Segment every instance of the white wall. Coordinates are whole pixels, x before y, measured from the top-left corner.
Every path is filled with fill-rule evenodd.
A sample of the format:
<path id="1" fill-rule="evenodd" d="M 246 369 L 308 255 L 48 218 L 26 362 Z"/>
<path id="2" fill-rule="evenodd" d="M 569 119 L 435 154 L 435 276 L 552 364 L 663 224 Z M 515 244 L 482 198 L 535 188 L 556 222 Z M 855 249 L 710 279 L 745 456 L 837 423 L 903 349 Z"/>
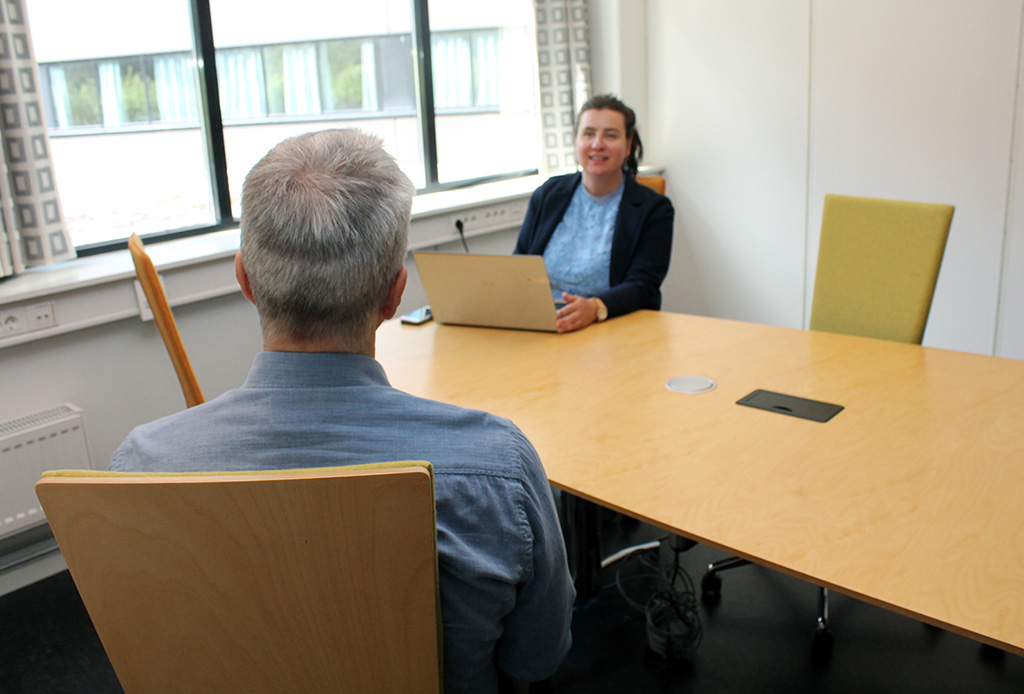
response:
<path id="1" fill-rule="evenodd" d="M 0 349 L 0 421 L 20 417 L 68 401 L 82 408 L 93 466 L 105 469 L 114 450 L 133 426 L 183 409 L 184 400 L 169 359 L 154 324 L 133 318 Z M 242 382 L 262 344 L 255 309 L 239 294 L 175 308 L 175 318 L 199 381 L 207 400 Z M 61 467 L 60 461 L 54 461 L 54 467 Z"/>
<path id="2" fill-rule="evenodd" d="M 768 4 L 736 0 L 647 0 L 646 44 L 649 69 L 647 141 L 652 160 L 665 165 L 677 217 L 673 266 L 666 284 L 666 308 L 796 327 L 807 325 L 824 193 L 831 192 L 953 203 L 956 209 L 925 344 L 1024 359 L 1024 180 L 1012 167 L 1012 155 L 1024 138 L 1015 84 L 1021 59 L 1021 0 L 987 3 L 964 0 L 779 0 Z M 597 10 L 618 0 L 602 0 Z"/>
<path id="3" fill-rule="evenodd" d="M 756 4 L 734 0 L 714 2 L 651 2 L 648 39 L 650 72 L 648 145 L 652 159 L 664 164 L 677 214 L 672 267 L 665 287 L 666 309 L 798 327 L 803 321 L 807 113 L 808 11 L 806 1 L 790 0 Z"/>
<path id="4" fill-rule="evenodd" d="M 813 4 L 811 74 L 810 181 L 810 220 L 820 220 L 824 193 L 833 192 L 954 204 L 956 210 L 925 339 L 926 343 L 987 354 L 993 350 L 1014 120 L 1021 10 L 1021 2 L 978 3 L 961 0 L 862 0 L 854 4 L 837 0 L 817 0 Z M 808 274 L 813 277 L 818 238 L 808 233 Z"/>
<path id="5" fill-rule="evenodd" d="M 591 0 L 589 5 L 593 94 L 613 93 L 634 109 L 637 116 L 637 126 L 642 136 L 647 132 L 648 118 L 648 85 L 652 83 L 648 78 L 648 52 L 646 48 L 647 0 Z M 653 158 L 649 163 L 656 163 Z"/>

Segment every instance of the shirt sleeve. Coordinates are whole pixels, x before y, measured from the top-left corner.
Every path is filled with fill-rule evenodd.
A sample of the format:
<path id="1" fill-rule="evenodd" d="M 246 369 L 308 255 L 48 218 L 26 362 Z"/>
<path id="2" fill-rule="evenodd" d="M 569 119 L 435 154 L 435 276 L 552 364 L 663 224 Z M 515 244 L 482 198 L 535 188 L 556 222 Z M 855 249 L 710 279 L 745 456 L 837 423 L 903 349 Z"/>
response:
<path id="1" fill-rule="evenodd" d="M 496 651 L 497 666 L 507 675 L 522 682 L 540 681 L 554 674 L 571 646 L 571 622 L 575 591 L 568 567 L 564 542 L 548 480 L 536 452 L 524 435 L 522 441 L 522 463 L 524 470 L 523 514 L 532 537 L 528 570 L 517 589 L 515 607 L 503 620 L 503 632 Z"/>

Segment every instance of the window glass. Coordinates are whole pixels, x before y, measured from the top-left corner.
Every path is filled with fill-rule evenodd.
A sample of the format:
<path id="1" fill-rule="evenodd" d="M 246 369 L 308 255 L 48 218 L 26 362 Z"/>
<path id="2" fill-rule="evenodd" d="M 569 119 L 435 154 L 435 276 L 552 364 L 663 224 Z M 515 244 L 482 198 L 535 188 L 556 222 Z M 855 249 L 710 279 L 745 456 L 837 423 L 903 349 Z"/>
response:
<path id="1" fill-rule="evenodd" d="M 99 82 L 96 62 L 83 61 L 41 68 L 42 83 L 50 88 L 43 92 L 48 95 L 52 102 L 52 120 L 60 127 L 66 128 L 76 126 L 101 124 L 101 109 L 99 97 Z"/>
<path id="2" fill-rule="evenodd" d="M 232 203 L 237 215 L 241 186 L 247 172 L 266 151 L 287 136 L 330 127 L 354 127 L 376 133 L 418 187 L 425 185 L 413 79 L 414 57 L 412 50 L 413 4 L 408 0 L 337 0 L 328 4 L 319 0 L 290 0 L 287 13 L 280 13 L 280 3 L 263 0 L 211 0 L 221 102 L 224 116 L 224 136 Z M 398 44 L 400 52 L 396 54 L 391 46 Z"/>
<path id="3" fill-rule="evenodd" d="M 198 100 L 188 3 L 177 0 L 107 0 L 90 4 L 74 0 L 26 0 L 26 6 L 44 94 L 54 172 L 67 224 L 76 247 L 126 238 L 132 231 L 146 234 L 193 226 L 208 226 L 214 223 L 206 150 L 199 124 Z"/>
<path id="4" fill-rule="evenodd" d="M 375 76 L 373 68 L 374 54 L 372 41 L 354 39 L 325 41 L 321 46 L 319 73 L 324 100 L 324 110 L 330 112 L 373 109 L 375 100 Z M 364 67 L 363 58 L 365 52 L 368 59 Z"/>
<path id="5" fill-rule="evenodd" d="M 443 183 L 487 176 L 499 172 L 535 170 L 540 157 L 540 135 L 536 91 L 535 48 L 532 2 L 468 2 L 464 0 L 429 0 L 439 182 Z"/>

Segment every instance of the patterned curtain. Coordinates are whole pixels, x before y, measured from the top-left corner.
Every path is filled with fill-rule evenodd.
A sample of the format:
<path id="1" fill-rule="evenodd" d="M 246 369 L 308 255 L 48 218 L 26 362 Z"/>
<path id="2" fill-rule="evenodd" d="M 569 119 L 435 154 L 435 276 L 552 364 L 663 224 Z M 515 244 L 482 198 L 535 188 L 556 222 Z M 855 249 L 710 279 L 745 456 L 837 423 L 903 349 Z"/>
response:
<path id="1" fill-rule="evenodd" d="M 574 150 L 574 132 L 576 112 L 591 95 L 591 72 L 589 38 L 589 20 L 587 0 L 535 0 L 540 97 L 543 140 L 543 172 L 550 173 L 574 169 L 576 165 Z"/>
<path id="2" fill-rule="evenodd" d="M 3 0 L 0 4 L 0 145 L 4 154 L 0 164 L 0 206 L 2 210 L 0 232 L 0 278 L 16 273 L 25 268 L 73 259 L 76 254 L 66 227 L 54 178 L 39 82 L 38 68 L 34 60 L 27 21 L 22 0 Z"/>

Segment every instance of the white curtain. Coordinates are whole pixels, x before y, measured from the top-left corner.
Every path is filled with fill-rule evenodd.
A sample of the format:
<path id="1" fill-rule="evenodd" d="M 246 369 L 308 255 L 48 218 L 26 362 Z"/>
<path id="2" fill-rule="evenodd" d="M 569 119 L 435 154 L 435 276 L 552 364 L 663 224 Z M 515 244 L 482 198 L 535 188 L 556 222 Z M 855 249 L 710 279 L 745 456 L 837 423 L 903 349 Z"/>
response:
<path id="1" fill-rule="evenodd" d="M 115 126 L 123 124 L 126 120 L 123 108 L 124 101 L 120 65 L 117 61 L 104 61 L 99 64 L 99 76 L 101 100 L 102 120 L 104 126 Z"/>
<path id="2" fill-rule="evenodd" d="M 71 107 L 65 71 L 63 66 L 50 66 L 49 71 L 49 79 L 51 91 L 51 99 L 57 127 L 65 128 L 71 125 Z"/>
<path id="3" fill-rule="evenodd" d="M 45 120 L 38 68 L 34 60 L 28 23 L 21 0 L 8 0 L 0 5 L 0 39 L 8 49 L 0 52 L 0 143 L 3 153 L 0 166 L 0 277 L 11 275 L 30 267 L 69 260 L 76 256 L 57 193 Z"/>
<path id="4" fill-rule="evenodd" d="M 499 80 L 497 76 L 499 71 L 498 54 L 498 36 L 496 32 L 480 32 L 474 36 L 474 50 L 476 58 L 476 77 L 475 84 L 477 91 L 476 106 L 499 106 Z"/>
<path id="5" fill-rule="evenodd" d="M 316 50 L 313 44 L 308 45 L 288 46 L 283 49 L 283 61 L 285 112 L 289 114 L 316 114 L 321 112 L 319 86 L 317 78 Z"/>
<path id="6" fill-rule="evenodd" d="M 154 73 L 158 106 L 161 121 L 198 121 L 198 105 L 193 72 L 190 68 L 188 56 L 162 56 L 154 58 Z"/>
<path id="7" fill-rule="evenodd" d="M 252 117 L 265 115 L 264 97 L 265 93 L 265 81 L 261 59 L 257 51 L 249 49 L 217 51 L 216 60 L 222 114 L 224 119 Z"/>
<path id="8" fill-rule="evenodd" d="M 569 170 L 576 167 L 573 142 L 576 112 L 591 95 L 591 73 L 589 39 L 589 20 L 587 0 L 535 0 L 540 97 L 543 140 L 543 169 L 547 173 Z"/>
<path id="9" fill-rule="evenodd" d="M 432 37 L 431 54 L 434 89 L 435 108 L 472 107 L 472 67 L 468 35 L 458 34 L 449 35 Z"/>
<path id="10" fill-rule="evenodd" d="M 369 111 L 378 111 L 378 99 L 376 71 L 375 44 L 371 41 L 366 41 L 361 44 L 360 50 L 361 55 L 362 89 L 362 109 Z"/>

